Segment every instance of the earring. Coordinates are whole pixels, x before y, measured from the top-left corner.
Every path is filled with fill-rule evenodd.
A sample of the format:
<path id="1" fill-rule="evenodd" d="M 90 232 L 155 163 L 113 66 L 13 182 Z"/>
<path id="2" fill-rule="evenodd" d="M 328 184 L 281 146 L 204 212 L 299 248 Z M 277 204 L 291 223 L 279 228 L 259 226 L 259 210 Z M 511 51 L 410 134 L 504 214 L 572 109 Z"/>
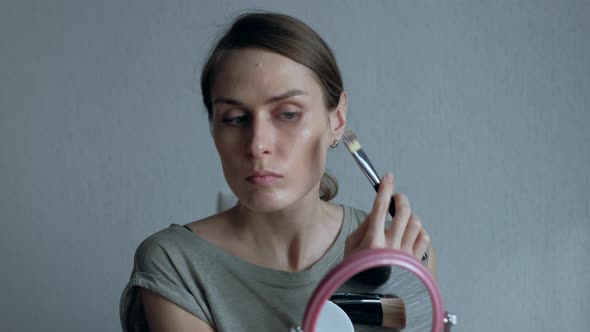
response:
<path id="1" fill-rule="evenodd" d="M 336 140 L 332 143 L 333 144 L 329 146 L 332 148 L 336 148 L 339 144 L 339 140 L 338 139 L 334 139 Z"/>

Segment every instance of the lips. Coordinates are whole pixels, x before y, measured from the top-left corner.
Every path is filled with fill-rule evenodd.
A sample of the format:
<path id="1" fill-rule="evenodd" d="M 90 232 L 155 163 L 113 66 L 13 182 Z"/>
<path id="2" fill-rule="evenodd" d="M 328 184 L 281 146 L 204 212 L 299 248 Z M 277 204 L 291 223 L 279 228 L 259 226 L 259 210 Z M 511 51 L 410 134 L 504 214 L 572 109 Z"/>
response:
<path id="1" fill-rule="evenodd" d="M 282 178 L 282 176 L 281 175 L 270 171 L 263 170 L 261 171 L 257 171 L 253 173 L 245 179 L 251 183 L 258 185 L 269 185 L 274 183 Z"/>

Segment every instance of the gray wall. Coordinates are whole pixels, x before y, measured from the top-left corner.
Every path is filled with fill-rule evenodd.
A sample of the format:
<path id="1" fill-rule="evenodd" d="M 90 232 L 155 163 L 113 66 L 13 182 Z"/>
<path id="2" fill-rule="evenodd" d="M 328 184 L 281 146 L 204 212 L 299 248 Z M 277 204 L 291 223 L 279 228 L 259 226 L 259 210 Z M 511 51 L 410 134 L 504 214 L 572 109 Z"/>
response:
<path id="1" fill-rule="evenodd" d="M 439 258 L 438 278 L 446 307 L 461 316 L 458 331 L 579 331 L 589 324 L 590 224 L 590 109 L 590 3 L 586 1 L 327 1 L 208 1 L 1 1 L 0 6 L 0 256 L 0 331 L 118 331 L 118 302 L 121 291 L 129 276 L 134 249 L 145 236 L 172 223 L 186 223 L 214 212 L 217 192 L 226 188 L 210 137 L 198 89 L 199 69 L 207 49 L 222 26 L 239 11 L 248 8 L 279 10 L 299 17 L 317 29 L 335 49 L 350 97 L 349 123 L 380 170 L 395 172 L 399 190 L 406 192 L 431 233 Z M 338 201 L 369 210 L 374 193 L 344 148 L 331 152 L 329 165 L 342 183 Z"/>

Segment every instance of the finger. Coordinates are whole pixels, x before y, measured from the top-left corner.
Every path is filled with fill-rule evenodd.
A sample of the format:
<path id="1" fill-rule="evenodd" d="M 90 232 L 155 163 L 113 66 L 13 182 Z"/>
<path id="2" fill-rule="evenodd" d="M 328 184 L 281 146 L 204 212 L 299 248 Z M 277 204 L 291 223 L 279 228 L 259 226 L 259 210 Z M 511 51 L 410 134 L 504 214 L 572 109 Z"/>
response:
<path id="1" fill-rule="evenodd" d="M 430 237 L 424 229 L 422 229 L 416 240 L 415 244 L 414 242 L 413 254 L 417 259 L 421 260 L 424 255 L 427 251 L 429 249 L 431 240 Z"/>
<path id="2" fill-rule="evenodd" d="M 420 218 L 416 214 L 412 214 L 410 218 L 407 226 L 403 235 L 401 245 L 401 250 L 408 253 L 413 255 L 414 245 L 422 229 Z"/>
<path id="3" fill-rule="evenodd" d="M 410 217 L 412 213 L 409 201 L 406 195 L 402 193 L 396 193 L 393 197 L 395 204 L 396 212 L 393 218 L 392 222 L 387 231 L 386 235 L 389 241 L 394 249 L 401 249 L 401 244 L 404 233 Z"/>
<path id="4" fill-rule="evenodd" d="M 375 198 L 372 210 L 369 216 L 371 220 L 371 224 L 369 226 L 368 232 L 374 235 L 380 234 L 384 234 L 385 230 L 385 223 L 388 212 L 389 206 L 393 192 L 393 176 L 390 174 L 386 174 L 382 179 L 376 198 Z"/>

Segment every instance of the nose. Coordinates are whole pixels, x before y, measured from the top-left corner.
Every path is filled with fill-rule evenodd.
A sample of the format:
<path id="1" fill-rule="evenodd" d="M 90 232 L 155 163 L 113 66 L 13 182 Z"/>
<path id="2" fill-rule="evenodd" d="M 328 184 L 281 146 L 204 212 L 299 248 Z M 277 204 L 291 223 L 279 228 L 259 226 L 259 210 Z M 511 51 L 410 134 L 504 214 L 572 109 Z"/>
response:
<path id="1" fill-rule="evenodd" d="M 253 158 L 262 158 L 267 155 L 271 155 L 272 153 L 274 138 L 274 132 L 272 127 L 266 120 L 261 117 L 255 117 L 252 121 L 250 136 L 250 140 L 247 143 L 248 155 Z"/>

